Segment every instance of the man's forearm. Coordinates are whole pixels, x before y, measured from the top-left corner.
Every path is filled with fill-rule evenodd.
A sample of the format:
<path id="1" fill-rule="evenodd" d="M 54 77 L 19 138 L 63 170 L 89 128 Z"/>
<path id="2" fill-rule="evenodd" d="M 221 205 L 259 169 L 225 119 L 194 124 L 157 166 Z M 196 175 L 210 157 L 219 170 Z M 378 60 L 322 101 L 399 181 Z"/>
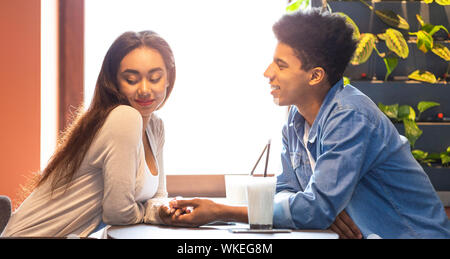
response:
<path id="1" fill-rule="evenodd" d="M 248 223 L 248 216 L 247 207 L 245 206 L 231 206 L 223 204 L 218 204 L 218 210 L 216 214 L 219 220 L 223 221 L 236 222 Z"/>

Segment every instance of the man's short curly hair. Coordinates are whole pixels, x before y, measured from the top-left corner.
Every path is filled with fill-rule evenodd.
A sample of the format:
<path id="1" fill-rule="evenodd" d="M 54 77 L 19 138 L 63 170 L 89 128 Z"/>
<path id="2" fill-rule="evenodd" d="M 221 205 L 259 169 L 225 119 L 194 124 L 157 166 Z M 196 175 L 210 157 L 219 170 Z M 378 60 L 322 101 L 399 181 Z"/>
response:
<path id="1" fill-rule="evenodd" d="M 316 67 L 322 67 L 327 74 L 329 83 L 333 86 L 336 82 L 342 78 L 345 69 L 351 59 L 356 47 L 357 42 L 353 37 L 353 29 L 346 23 L 345 18 L 337 14 L 331 14 L 326 11 L 322 12 L 319 8 L 313 8 L 306 11 L 301 11 L 291 14 L 287 14 L 280 18 L 280 20 L 273 25 L 273 30 L 278 41 L 288 45 L 295 50 L 297 56 L 300 60 L 302 64 L 301 69 L 306 70 Z"/>

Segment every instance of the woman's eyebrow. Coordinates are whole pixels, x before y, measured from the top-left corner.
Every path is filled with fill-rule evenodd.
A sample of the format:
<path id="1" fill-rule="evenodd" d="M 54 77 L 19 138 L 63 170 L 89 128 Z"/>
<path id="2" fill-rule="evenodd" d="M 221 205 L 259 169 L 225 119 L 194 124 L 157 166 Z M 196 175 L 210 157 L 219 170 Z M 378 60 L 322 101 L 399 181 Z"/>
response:
<path id="1" fill-rule="evenodd" d="M 127 69 L 125 70 L 121 73 L 126 73 L 137 74 L 141 73 L 137 70 L 133 69 Z M 152 69 L 148 71 L 150 72 L 148 72 L 149 74 L 152 73 L 159 71 L 163 71 L 163 69 L 159 67 L 155 68 Z"/>
<path id="2" fill-rule="evenodd" d="M 163 69 L 159 67 L 151 69 L 148 73 L 150 74 L 156 72 L 163 71 Z"/>
<path id="3" fill-rule="evenodd" d="M 132 69 L 127 69 L 122 72 L 123 73 L 128 73 L 135 74 L 139 74 L 139 71 Z"/>

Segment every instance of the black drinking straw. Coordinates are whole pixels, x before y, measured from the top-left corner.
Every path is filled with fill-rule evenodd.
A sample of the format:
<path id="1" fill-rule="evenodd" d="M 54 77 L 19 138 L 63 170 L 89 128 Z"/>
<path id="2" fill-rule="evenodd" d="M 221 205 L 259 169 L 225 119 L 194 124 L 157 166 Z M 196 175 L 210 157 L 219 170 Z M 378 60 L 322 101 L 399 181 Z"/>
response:
<path id="1" fill-rule="evenodd" d="M 271 140 L 269 139 L 267 146 L 266 162 L 265 164 L 264 177 L 268 176 L 267 175 L 267 173 L 268 163 L 270 150 Z"/>
<path id="2" fill-rule="evenodd" d="M 262 152 L 253 168 L 250 174 L 252 176 L 257 166 L 266 150 L 268 146 L 266 145 L 268 144 L 266 144 Z"/>

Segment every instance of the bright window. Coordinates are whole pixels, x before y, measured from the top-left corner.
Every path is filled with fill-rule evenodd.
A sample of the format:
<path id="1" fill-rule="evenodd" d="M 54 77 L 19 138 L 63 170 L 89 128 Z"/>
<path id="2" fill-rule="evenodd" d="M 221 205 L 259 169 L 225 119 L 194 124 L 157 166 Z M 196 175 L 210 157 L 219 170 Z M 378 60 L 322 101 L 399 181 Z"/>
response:
<path id="1" fill-rule="evenodd" d="M 276 106 L 273 102 L 268 81 L 262 74 L 271 61 L 276 42 L 272 30 L 272 25 L 285 11 L 286 1 L 276 0 L 253 1 L 231 0 L 224 1 L 210 0 L 129 0 L 125 1 L 111 0 L 86 0 L 85 7 L 85 102 L 86 108 L 90 103 L 103 58 L 108 48 L 121 33 L 129 31 L 153 30 L 166 39 L 173 49 L 177 70 L 177 77 L 172 95 L 164 107 L 156 113 L 164 120 L 166 132 L 166 143 L 164 152 L 165 170 L 166 174 L 208 174 L 249 173 L 268 140 L 272 138 L 268 173 L 279 173 L 281 166 L 280 160 L 281 144 L 281 128 L 286 116 L 286 108 Z M 263 172 L 264 163 L 262 159 L 256 172 Z"/>
<path id="2" fill-rule="evenodd" d="M 58 62 L 58 38 L 57 31 L 58 27 L 57 4 L 57 0 L 41 1 L 41 130 L 40 165 L 40 169 L 42 170 L 46 167 L 48 162 L 56 147 L 57 139 L 57 94 L 58 76 L 57 78 L 58 70 L 57 66 Z"/>

